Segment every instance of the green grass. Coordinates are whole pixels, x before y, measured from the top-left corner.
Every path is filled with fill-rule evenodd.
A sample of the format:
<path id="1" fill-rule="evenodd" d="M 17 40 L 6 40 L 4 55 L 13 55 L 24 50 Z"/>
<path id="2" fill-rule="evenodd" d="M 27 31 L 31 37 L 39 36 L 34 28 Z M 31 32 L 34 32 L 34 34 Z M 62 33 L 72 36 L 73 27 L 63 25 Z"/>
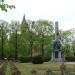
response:
<path id="1" fill-rule="evenodd" d="M 41 75 L 45 75 L 41 73 L 44 73 L 49 69 L 53 70 L 57 72 L 60 72 L 60 64 L 30 64 L 20 63 L 16 63 L 16 65 L 20 71 L 21 71 L 22 75 L 31 75 L 31 71 L 33 70 L 37 70 L 38 74 L 39 75 L 40 74 Z M 74 66 L 73 68 L 74 64 L 73 65 L 69 64 L 68 64 L 66 66 L 68 71 L 74 71 Z"/>
<path id="2" fill-rule="evenodd" d="M 21 71 L 21 75 L 31 75 L 31 71 L 34 70 L 36 70 L 38 74 L 39 75 L 44 75 L 48 69 L 50 69 L 54 71 L 55 72 L 61 73 L 60 72 L 60 64 L 49 64 L 51 63 L 45 64 L 37 64 L 23 63 L 15 63 L 15 64 L 20 71 Z M 75 71 L 75 67 L 74 69 L 75 64 L 67 64 L 66 67 L 68 71 Z M 11 75 L 10 65 L 8 61 L 7 68 L 6 75 Z M 61 74 L 56 74 L 59 75 Z M 72 75 L 74 75 L 73 73 Z"/>
<path id="3" fill-rule="evenodd" d="M 11 75 L 10 67 L 9 63 L 7 64 L 6 75 Z"/>

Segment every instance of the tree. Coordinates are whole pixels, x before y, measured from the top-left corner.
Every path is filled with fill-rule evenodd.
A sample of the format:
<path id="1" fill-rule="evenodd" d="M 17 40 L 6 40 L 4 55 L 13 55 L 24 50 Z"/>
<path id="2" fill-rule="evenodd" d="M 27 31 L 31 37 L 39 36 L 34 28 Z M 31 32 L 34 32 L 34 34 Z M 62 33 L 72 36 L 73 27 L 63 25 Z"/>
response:
<path id="1" fill-rule="evenodd" d="M 63 45 L 63 49 L 66 57 L 68 57 L 72 56 L 72 39 L 73 41 L 72 37 L 72 33 L 71 28 L 70 30 L 64 31 L 60 31 L 62 44 Z"/>
<path id="2" fill-rule="evenodd" d="M 64 43 L 62 44 L 69 43 L 71 42 L 71 33 L 72 35 L 71 30 L 66 30 L 68 31 L 60 31 L 61 41 Z"/>
<path id="3" fill-rule="evenodd" d="M 75 58 L 75 40 L 73 40 L 72 44 L 72 48 L 74 56 Z"/>
<path id="4" fill-rule="evenodd" d="M 1 58 L 4 59 L 4 49 L 7 37 L 6 34 L 6 28 L 8 23 L 4 21 L 3 21 L 0 26 L 1 36 Z"/>
<path id="5" fill-rule="evenodd" d="M 44 48 L 45 40 L 44 42 L 45 36 L 49 36 L 53 34 L 53 22 L 51 20 L 50 22 L 46 20 L 40 20 L 36 22 L 33 27 L 34 27 L 34 29 L 37 36 L 38 34 L 39 38 L 39 42 L 41 46 L 42 54 L 43 57 L 44 55 Z"/>
<path id="6" fill-rule="evenodd" d="M 73 57 L 73 53 L 72 50 L 71 45 L 67 43 L 67 44 L 64 45 L 63 50 L 64 48 L 65 57 Z"/>
<path id="7" fill-rule="evenodd" d="M 11 9 L 16 7 L 13 5 L 9 5 L 4 3 L 5 0 L 0 0 L 0 6 L 1 10 L 7 12 L 8 8 Z"/>
<path id="8" fill-rule="evenodd" d="M 31 56 L 32 58 L 32 53 L 34 40 L 35 36 L 34 38 L 35 34 L 36 33 L 32 32 L 32 25 L 34 25 L 34 20 L 32 23 L 31 21 L 31 26 L 29 26 L 29 40 L 30 48 Z M 29 25 L 30 25 L 30 24 L 29 23 Z"/>
<path id="9" fill-rule="evenodd" d="M 19 44 L 18 40 L 18 36 L 20 35 L 17 33 L 21 31 L 19 31 L 20 27 L 19 25 L 20 25 L 18 21 L 12 21 L 10 25 L 10 32 L 11 30 L 10 39 L 9 40 L 12 48 L 14 51 L 15 60 L 19 59 L 18 58 L 18 42 Z M 13 48 L 14 48 L 15 49 L 13 49 Z"/>

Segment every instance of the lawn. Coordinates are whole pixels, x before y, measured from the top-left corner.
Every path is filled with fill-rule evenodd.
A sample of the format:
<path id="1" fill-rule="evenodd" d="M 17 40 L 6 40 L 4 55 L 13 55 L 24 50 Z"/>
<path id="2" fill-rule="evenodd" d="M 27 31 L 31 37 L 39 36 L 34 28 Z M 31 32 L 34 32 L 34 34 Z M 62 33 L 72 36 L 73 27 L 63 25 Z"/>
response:
<path id="1" fill-rule="evenodd" d="M 23 63 L 15 63 L 17 67 L 18 67 L 22 74 L 23 75 L 31 75 L 31 71 L 33 70 L 37 70 L 38 74 L 38 75 L 41 74 L 39 75 L 44 75 L 45 72 L 49 69 L 53 70 L 57 72 L 60 72 L 60 64 L 37 64 Z M 74 71 L 74 64 L 67 64 L 66 67 L 68 71 Z"/>
<path id="2" fill-rule="evenodd" d="M 11 75 L 11 72 L 9 62 L 7 65 L 6 75 Z"/>
<path id="3" fill-rule="evenodd" d="M 17 63 L 14 62 L 17 67 L 21 72 L 21 75 L 31 75 L 31 71 L 34 70 L 38 71 L 37 72 L 37 75 L 45 75 L 46 71 L 49 69 L 53 70 L 55 72 L 60 73 L 60 65 L 62 64 L 53 64 L 49 63 L 43 64 L 37 64 L 25 63 L 21 63 L 15 62 Z M 67 71 L 70 71 L 75 72 L 75 64 L 66 64 Z M 8 61 L 7 68 L 6 75 L 11 75 L 10 64 Z M 68 74 L 71 75 L 75 75 L 75 74 Z M 59 75 L 61 74 L 56 74 Z"/>

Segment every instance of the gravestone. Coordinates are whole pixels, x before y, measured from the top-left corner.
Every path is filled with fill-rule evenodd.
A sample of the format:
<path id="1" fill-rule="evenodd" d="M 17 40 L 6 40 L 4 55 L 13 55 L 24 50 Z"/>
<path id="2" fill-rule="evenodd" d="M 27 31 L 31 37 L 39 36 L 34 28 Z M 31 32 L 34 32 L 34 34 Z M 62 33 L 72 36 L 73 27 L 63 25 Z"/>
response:
<path id="1" fill-rule="evenodd" d="M 60 62 L 64 61 L 64 52 L 63 52 L 61 40 L 59 32 L 58 22 L 55 22 L 55 39 L 53 45 L 53 50 L 52 54 L 51 61 Z"/>

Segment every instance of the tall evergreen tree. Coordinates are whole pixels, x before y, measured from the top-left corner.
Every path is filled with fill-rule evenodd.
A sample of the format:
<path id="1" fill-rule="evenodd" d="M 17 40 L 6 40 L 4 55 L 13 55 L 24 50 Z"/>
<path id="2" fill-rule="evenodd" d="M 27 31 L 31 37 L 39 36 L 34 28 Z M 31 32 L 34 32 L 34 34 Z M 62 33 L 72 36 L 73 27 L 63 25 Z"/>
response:
<path id="1" fill-rule="evenodd" d="M 21 56 L 24 56 L 28 54 L 28 49 L 29 51 L 28 47 L 29 49 L 28 44 L 29 44 L 28 39 L 28 33 L 29 29 L 28 24 L 25 18 L 25 15 L 24 15 L 22 20 L 21 27 L 21 31 L 20 44 L 20 50 Z"/>

